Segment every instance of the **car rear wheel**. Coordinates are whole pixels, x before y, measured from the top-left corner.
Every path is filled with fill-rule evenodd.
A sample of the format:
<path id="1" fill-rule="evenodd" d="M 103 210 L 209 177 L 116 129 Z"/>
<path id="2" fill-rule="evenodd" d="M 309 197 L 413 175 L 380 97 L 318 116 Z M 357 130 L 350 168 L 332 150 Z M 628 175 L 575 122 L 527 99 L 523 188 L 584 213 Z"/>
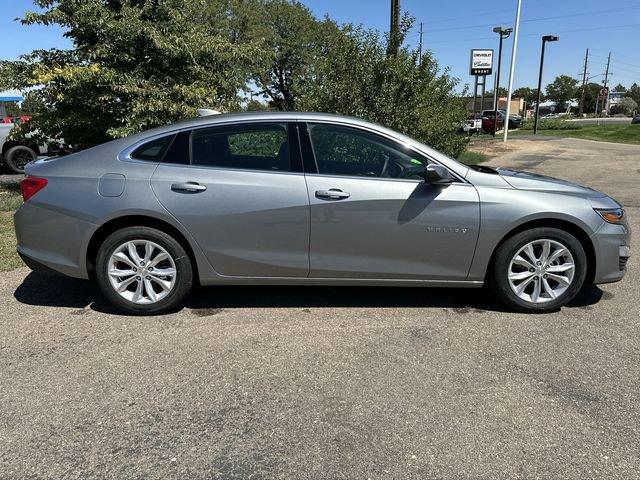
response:
<path id="1" fill-rule="evenodd" d="M 585 280 L 587 268 L 586 254 L 580 242 L 572 235 L 562 230 L 553 228 L 536 228 L 515 235 L 502 244 L 496 253 L 493 275 L 493 285 L 500 299 L 507 305 L 515 310 L 529 312 L 546 312 L 555 310 L 571 301 L 579 291 Z"/>
<path id="2" fill-rule="evenodd" d="M 29 147 L 20 145 L 9 148 L 5 155 L 5 161 L 9 169 L 18 174 L 23 173 L 26 165 L 30 162 L 37 159 L 37 153 Z"/>
<path id="3" fill-rule="evenodd" d="M 130 227 L 118 231 L 110 235 L 99 248 L 96 261 L 96 277 L 99 287 L 110 302 L 123 311 L 135 314 L 160 314 L 176 308 L 184 299 L 191 289 L 193 278 L 192 266 L 188 256 L 183 247 L 175 240 L 164 232 L 148 227 Z"/>

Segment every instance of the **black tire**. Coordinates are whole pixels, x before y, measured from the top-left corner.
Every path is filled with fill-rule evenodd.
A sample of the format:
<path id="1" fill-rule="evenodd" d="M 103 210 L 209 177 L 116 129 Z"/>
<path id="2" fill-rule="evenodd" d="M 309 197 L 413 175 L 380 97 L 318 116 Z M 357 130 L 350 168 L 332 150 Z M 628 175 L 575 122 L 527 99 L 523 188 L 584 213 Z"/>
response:
<path id="1" fill-rule="evenodd" d="M 572 300 L 580 290 L 585 281 L 587 269 L 587 259 L 584 249 L 579 240 L 566 231 L 555 228 L 535 228 L 517 234 L 505 241 L 496 251 L 494 264 L 492 270 L 492 285 L 493 289 L 502 302 L 513 310 L 523 312 L 546 312 L 555 311 Z M 555 299 L 539 304 L 528 302 L 520 298 L 512 289 L 509 283 L 509 274 L 511 261 L 519 250 L 529 243 L 541 239 L 547 239 L 559 242 L 567 248 L 573 257 L 575 268 L 573 280 L 567 289 Z"/>
<path id="2" fill-rule="evenodd" d="M 122 229 L 113 233 L 103 242 L 98 251 L 96 261 L 96 280 L 105 297 L 117 308 L 128 313 L 139 315 L 153 315 L 165 313 L 176 309 L 190 292 L 193 282 L 193 270 L 190 259 L 183 246 L 165 232 L 148 227 L 137 226 Z M 176 275 L 175 283 L 172 290 L 163 298 L 154 303 L 146 304 L 138 304 L 123 298 L 115 289 L 110 282 L 107 270 L 110 257 L 118 247 L 131 240 L 149 240 L 163 248 L 171 257 L 175 265 Z"/>
<path id="3" fill-rule="evenodd" d="M 31 161 L 36 160 L 38 155 L 33 149 L 23 145 L 18 145 L 8 149 L 4 157 L 8 168 L 13 172 L 19 174 L 24 173 L 24 166 Z"/>

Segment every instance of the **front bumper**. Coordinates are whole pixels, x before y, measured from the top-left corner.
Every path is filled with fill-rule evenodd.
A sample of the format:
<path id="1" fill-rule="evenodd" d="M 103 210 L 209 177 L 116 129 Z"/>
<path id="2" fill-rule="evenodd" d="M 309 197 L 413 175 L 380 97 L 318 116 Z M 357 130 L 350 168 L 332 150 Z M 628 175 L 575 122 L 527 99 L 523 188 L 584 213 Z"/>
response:
<path id="1" fill-rule="evenodd" d="M 622 280 L 626 273 L 628 261 L 631 255 L 630 251 L 631 231 L 628 225 L 616 225 L 605 222 L 592 237 L 596 258 L 596 263 L 594 283 L 599 284 L 616 282 Z"/>

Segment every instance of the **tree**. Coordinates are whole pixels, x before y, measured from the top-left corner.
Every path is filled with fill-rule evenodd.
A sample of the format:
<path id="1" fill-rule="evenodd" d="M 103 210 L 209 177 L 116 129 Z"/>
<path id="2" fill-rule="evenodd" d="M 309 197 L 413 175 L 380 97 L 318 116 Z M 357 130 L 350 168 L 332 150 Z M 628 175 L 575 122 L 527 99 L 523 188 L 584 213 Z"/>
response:
<path id="1" fill-rule="evenodd" d="M 467 116 L 464 100 L 454 90 L 458 80 L 451 76 L 448 70 L 441 71 L 429 51 L 420 58 L 418 52 L 402 48 L 397 55 L 387 56 L 387 46 L 378 32 L 348 25 L 343 27 L 344 35 L 336 36 L 332 45 L 317 66 L 313 80 L 308 85 L 309 90 L 300 103 L 300 107 L 307 110 L 330 112 L 356 116 L 385 125 L 417 139 L 454 157 L 463 151 L 468 140 L 463 136 L 456 134 L 457 128 Z M 411 19 L 405 16 L 401 23 L 400 34 L 404 36 L 411 25 Z"/>
<path id="2" fill-rule="evenodd" d="M 245 88 L 249 69 L 257 50 L 249 43 L 237 41 L 230 9 L 232 0 L 157 0 L 151 1 L 129 0 L 33 0 L 42 12 L 28 12 L 22 20 L 23 24 L 60 24 L 75 46 L 70 50 L 37 50 L 16 61 L 0 61 L 0 88 L 38 88 L 32 92 L 35 99 L 46 105 L 46 109 L 26 125 L 49 135 L 61 135 L 69 143 L 88 146 L 195 114 L 197 108 L 208 105 L 225 111 L 239 108 L 241 91 Z"/>
<path id="3" fill-rule="evenodd" d="M 505 97 L 509 94 L 508 93 L 507 89 L 503 87 L 499 87 L 498 90 L 498 97 Z M 489 97 L 493 98 L 494 94 L 493 90 L 490 90 L 485 92 L 485 97 Z"/>
<path id="4" fill-rule="evenodd" d="M 315 69 L 320 58 L 325 55 L 334 37 L 342 34 L 336 23 L 327 18 L 320 20 L 316 19 L 308 8 L 298 1 L 281 0 L 253 1 L 246 2 L 241 10 L 247 18 L 247 36 L 260 45 L 261 51 L 258 61 L 252 73 L 252 78 L 260 94 L 267 96 L 272 106 L 279 110 L 291 111 L 296 110 L 301 97 L 306 94 L 308 82 L 313 80 Z"/>
<path id="5" fill-rule="evenodd" d="M 513 94 L 513 98 L 521 98 L 525 101 L 528 106 L 537 101 L 537 88 L 523 87 L 519 88 L 514 90 Z M 541 99 L 544 99 L 544 95 L 541 95 Z"/>
<path id="6" fill-rule="evenodd" d="M 636 112 L 638 108 L 638 104 L 631 98 L 625 96 L 619 103 L 610 107 L 610 112 L 612 115 L 621 114 L 627 115 L 629 116 Z"/>
<path id="7" fill-rule="evenodd" d="M 626 92 L 626 87 L 625 87 L 621 84 L 617 84 L 619 85 L 616 85 L 613 91 L 618 92 Z"/>
<path id="8" fill-rule="evenodd" d="M 546 95 L 547 99 L 556 102 L 558 109 L 563 109 L 566 103 L 579 96 L 580 92 L 578 90 L 578 81 L 570 76 L 564 75 L 560 75 L 551 83 L 546 86 Z"/>
<path id="9" fill-rule="evenodd" d="M 640 85 L 639 87 L 637 83 L 635 83 L 628 89 L 626 97 L 631 98 L 637 103 L 640 105 Z"/>
<path id="10" fill-rule="evenodd" d="M 595 83 L 589 83 L 586 87 L 585 92 L 584 113 L 595 113 L 596 104 L 598 100 L 600 90 L 602 89 L 602 85 Z M 600 108 L 602 106 L 600 102 Z"/>

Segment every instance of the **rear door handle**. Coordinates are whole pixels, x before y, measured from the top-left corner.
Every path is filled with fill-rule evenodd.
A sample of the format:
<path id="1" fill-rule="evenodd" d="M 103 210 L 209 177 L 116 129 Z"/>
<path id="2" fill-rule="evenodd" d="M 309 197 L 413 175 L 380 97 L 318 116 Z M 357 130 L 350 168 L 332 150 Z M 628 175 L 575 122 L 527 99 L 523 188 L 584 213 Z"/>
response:
<path id="1" fill-rule="evenodd" d="M 183 183 L 176 183 L 171 185 L 171 190 L 177 192 L 197 193 L 205 191 L 207 187 L 196 182 L 185 182 Z"/>
<path id="2" fill-rule="evenodd" d="M 345 199 L 350 197 L 350 194 L 339 189 L 330 189 L 328 190 L 319 190 L 315 192 L 316 197 L 325 199 L 336 200 L 340 200 Z"/>

